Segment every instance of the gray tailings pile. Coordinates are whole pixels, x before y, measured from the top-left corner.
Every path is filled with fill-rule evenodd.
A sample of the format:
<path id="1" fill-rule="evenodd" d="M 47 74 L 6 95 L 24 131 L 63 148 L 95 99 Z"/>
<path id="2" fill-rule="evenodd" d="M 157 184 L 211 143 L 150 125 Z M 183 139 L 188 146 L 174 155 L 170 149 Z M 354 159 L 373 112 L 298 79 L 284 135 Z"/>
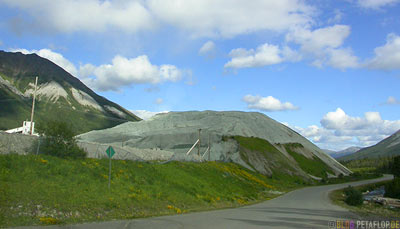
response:
<path id="1" fill-rule="evenodd" d="M 252 161 L 251 164 L 245 162 L 241 156 L 238 143 L 231 139 L 226 140 L 226 136 L 234 136 L 255 137 L 267 140 L 291 161 L 295 163 L 286 151 L 282 144 L 293 143 L 300 143 L 304 148 L 299 152 L 308 158 L 318 158 L 331 168 L 335 174 L 348 174 L 352 172 L 350 171 L 305 138 L 286 126 L 276 121 L 261 113 L 232 111 L 228 112 L 204 111 L 201 112 L 195 111 L 188 112 L 171 112 L 163 114 L 158 114 L 150 119 L 137 122 L 128 122 L 112 128 L 101 130 L 93 131 L 77 136 L 81 142 L 89 142 L 113 145 L 118 146 L 127 151 L 131 150 L 146 149 L 152 155 L 148 158 L 158 159 L 167 158 L 167 155 L 173 155 L 177 159 L 185 159 L 185 154 L 198 139 L 198 129 L 201 129 L 201 144 L 200 155 L 203 155 L 210 142 L 210 155 L 205 155 L 203 159 L 232 161 L 254 170 L 265 171 L 264 174 L 269 174 L 270 169 L 264 164 L 257 164 L 257 161 Z M 198 160 L 198 150 L 196 147 L 191 153 L 193 160 Z M 146 155 L 146 150 L 141 152 Z M 162 158 L 157 156 L 163 154 Z"/>

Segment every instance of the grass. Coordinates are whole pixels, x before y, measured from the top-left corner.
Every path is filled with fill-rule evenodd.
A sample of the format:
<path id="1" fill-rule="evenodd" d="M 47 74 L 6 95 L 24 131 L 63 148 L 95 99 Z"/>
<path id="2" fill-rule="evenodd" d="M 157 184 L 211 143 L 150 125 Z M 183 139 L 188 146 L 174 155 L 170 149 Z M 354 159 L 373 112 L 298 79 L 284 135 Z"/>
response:
<path id="1" fill-rule="evenodd" d="M 285 147 L 287 151 L 296 161 L 299 165 L 302 170 L 312 175 L 324 178 L 328 177 L 327 176 L 327 172 L 334 174 L 334 173 L 330 167 L 325 164 L 322 160 L 314 156 L 313 157 L 312 159 L 308 158 L 303 155 L 299 153 L 295 152 L 296 148 L 301 148 L 298 146 L 294 145 L 285 145 Z"/>
<path id="2" fill-rule="evenodd" d="M 251 167 L 256 170 L 253 165 L 250 161 L 259 163 L 271 170 L 271 173 L 267 175 L 274 180 L 278 180 L 282 183 L 289 186 L 291 185 L 296 186 L 300 184 L 311 184 L 303 177 L 299 176 L 299 173 L 293 165 L 289 162 L 287 157 L 282 153 L 273 145 L 265 139 L 254 137 L 232 136 L 231 138 L 235 140 L 239 145 L 239 152 L 242 159 L 244 161 Z"/>
<path id="3" fill-rule="evenodd" d="M 264 139 L 259 138 L 255 137 L 249 137 L 237 136 L 232 137 L 243 147 L 247 148 L 247 149 L 255 151 L 272 153 L 276 153 L 280 154 L 279 150 L 274 147 L 274 146 Z"/>
<path id="4" fill-rule="evenodd" d="M 204 163 L 174 162 L 163 164 L 116 160 L 112 160 L 111 190 L 108 189 L 108 159 L 67 160 L 45 155 L 10 155 L 0 155 L 0 227 L 33 225 L 64 224 L 121 219 L 126 219 L 183 213 L 220 208 L 236 207 L 269 199 L 279 195 L 271 191 L 279 191 L 284 192 L 301 186 L 266 177 L 232 163 L 208 162 Z"/>
<path id="5" fill-rule="evenodd" d="M 239 150 L 241 158 L 251 167 L 255 169 L 249 160 L 260 162 L 265 159 L 264 165 L 270 168 L 273 173 L 268 176 L 287 185 L 299 186 L 297 185 L 307 185 L 320 184 L 301 176 L 294 166 L 289 162 L 287 157 L 277 148 L 269 142 L 267 140 L 255 137 L 231 136 L 225 136 L 224 138 L 225 142 L 229 138 L 234 139 L 239 145 Z M 299 143 L 290 143 L 280 144 L 278 143 L 279 146 L 283 146 L 295 160 L 303 171 L 312 175 L 327 178 L 327 172 L 334 174 L 331 168 L 326 165 L 322 160 L 314 156 L 312 160 L 296 152 L 299 150 L 303 150 L 304 146 Z M 338 179 L 333 182 L 342 182 Z M 329 181 L 326 178 L 325 183 Z"/>
<path id="6" fill-rule="evenodd" d="M 373 203 L 363 204 L 360 206 L 352 206 L 348 205 L 343 201 L 345 200 L 344 189 L 339 189 L 341 190 L 336 190 L 330 193 L 330 199 L 336 204 L 345 208 L 349 209 L 349 210 L 367 218 L 375 218 L 377 217 L 381 219 L 383 218 L 388 219 L 398 219 L 400 213 L 400 209 L 391 209 L 386 207 L 379 204 Z M 364 192 L 367 190 L 373 190 L 379 187 L 384 185 L 391 181 L 384 181 L 371 184 L 363 185 L 355 187 L 358 191 Z"/>

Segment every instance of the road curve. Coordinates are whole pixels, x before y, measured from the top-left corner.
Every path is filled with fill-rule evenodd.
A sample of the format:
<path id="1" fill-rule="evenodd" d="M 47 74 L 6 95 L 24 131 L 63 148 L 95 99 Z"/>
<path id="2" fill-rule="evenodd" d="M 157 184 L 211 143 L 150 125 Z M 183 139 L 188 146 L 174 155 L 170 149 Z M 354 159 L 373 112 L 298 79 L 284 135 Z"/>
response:
<path id="1" fill-rule="evenodd" d="M 354 186 L 364 184 L 385 180 L 392 179 L 391 175 L 385 175 L 384 177 L 376 179 L 340 184 L 304 188 L 296 190 L 274 199 L 258 204 L 232 209 L 193 213 L 188 214 L 158 217 L 142 219 L 114 221 L 74 225 L 46 227 L 47 228 L 71 228 L 78 229 L 89 228 L 98 229 L 119 228 L 123 229 L 134 228 L 161 228 L 165 229 L 172 228 L 236 228 L 322 228 L 328 228 L 328 222 L 334 220 L 359 219 L 359 216 L 331 203 L 328 196 L 329 191 L 346 187 L 350 184 Z"/>

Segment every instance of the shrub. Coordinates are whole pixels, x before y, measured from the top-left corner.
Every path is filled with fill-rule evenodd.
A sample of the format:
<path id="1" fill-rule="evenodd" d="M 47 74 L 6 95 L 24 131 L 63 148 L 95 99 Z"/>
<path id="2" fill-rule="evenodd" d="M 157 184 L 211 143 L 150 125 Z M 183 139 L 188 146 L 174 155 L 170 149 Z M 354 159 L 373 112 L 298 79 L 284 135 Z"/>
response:
<path id="1" fill-rule="evenodd" d="M 49 121 L 45 127 L 38 130 L 44 137 L 43 142 L 40 147 L 40 152 L 46 154 L 51 155 L 63 158 L 82 158 L 86 157 L 86 152 L 79 148 L 74 138 L 75 134 L 73 130 L 65 122 L 53 121 Z"/>
<path id="2" fill-rule="evenodd" d="M 400 177 L 400 156 L 397 156 L 393 158 L 393 163 L 391 167 L 391 171 L 394 176 L 396 177 Z"/>
<path id="3" fill-rule="evenodd" d="M 345 202 L 349 205 L 356 206 L 361 205 L 363 202 L 362 193 L 358 190 L 351 186 L 349 186 L 343 190 L 346 196 Z"/>
<path id="4" fill-rule="evenodd" d="M 390 182 L 385 185 L 385 197 L 397 198 L 400 199 L 400 177 L 396 177 Z"/>

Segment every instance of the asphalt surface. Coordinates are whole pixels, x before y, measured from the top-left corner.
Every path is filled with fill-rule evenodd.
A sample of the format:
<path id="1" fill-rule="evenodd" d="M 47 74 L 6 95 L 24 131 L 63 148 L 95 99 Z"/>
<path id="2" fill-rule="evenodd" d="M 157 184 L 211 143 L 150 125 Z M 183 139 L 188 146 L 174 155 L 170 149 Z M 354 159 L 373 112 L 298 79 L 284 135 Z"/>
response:
<path id="1" fill-rule="evenodd" d="M 261 203 L 249 206 L 238 208 L 186 214 L 142 219 L 113 221 L 63 226 L 52 226 L 47 228 L 99 229 L 118 228 L 122 229 L 135 228 L 147 228 L 145 229 L 158 228 L 166 229 L 173 228 L 247 228 L 328 228 L 329 221 L 344 220 L 354 220 L 361 219 L 359 216 L 331 203 L 328 196 L 330 191 L 346 187 L 350 184 L 354 186 L 364 184 L 385 180 L 392 179 L 391 175 L 385 175 L 384 177 L 376 179 L 342 184 L 312 187 L 305 188 L 293 191 L 277 198 Z"/>

